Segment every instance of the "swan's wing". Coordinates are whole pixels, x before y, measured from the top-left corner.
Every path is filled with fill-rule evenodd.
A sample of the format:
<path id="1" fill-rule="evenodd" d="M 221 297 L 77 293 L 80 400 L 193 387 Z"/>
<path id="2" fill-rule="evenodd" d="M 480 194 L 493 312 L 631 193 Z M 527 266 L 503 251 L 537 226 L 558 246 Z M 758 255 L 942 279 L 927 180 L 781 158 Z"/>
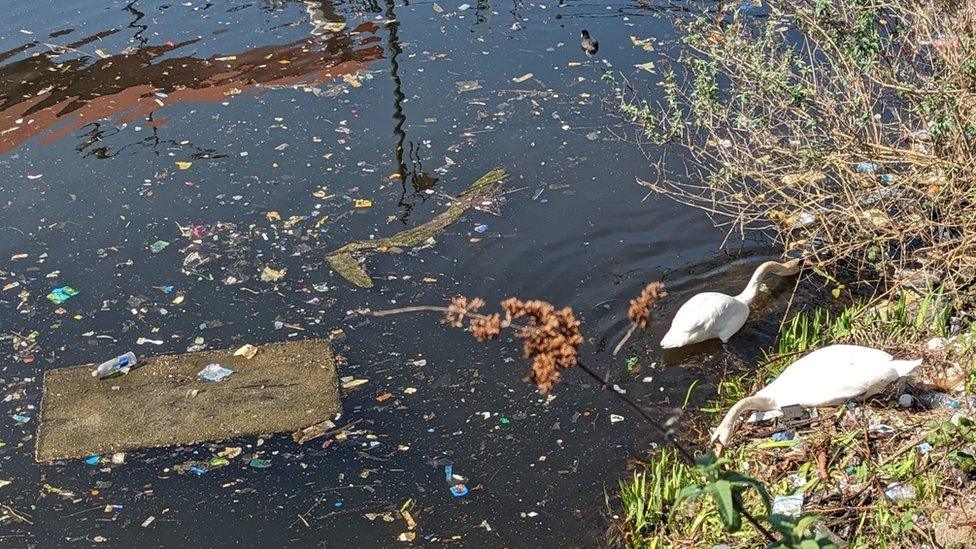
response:
<path id="1" fill-rule="evenodd" d="M 728 295 L 713 292 L 697 293 L 679 308 L 671 325 L 672 330 L 677 330 L 687 333 L 710 331 L 726 317 L 730 311 L 741 305 Z"/>
<path id="2" fill-rule="evenodd" d="M 898 372 L 893 368 L 891 356 L 885 352 L 865 347 L 845 345 L 836 345 L 823 348 L 807 355 L 792 364 L 757 395 L 774 398 L 781 407 L 796 404 L 809 407 L 835 405 L 866 394 L 875 392 L 881 387 L 899 378 Z"/>
<path id="3" fill-rule="evenodd" d="M 884 351 L 873 348 L 855 345 L 836 344 L 821 348 L 810 353 L 801 359 L 813 362 L 828 363 L 836 360 L 848 363 L 856 362 L 879 363 L 884 363 L 893 359 L 892 355 Z"/>

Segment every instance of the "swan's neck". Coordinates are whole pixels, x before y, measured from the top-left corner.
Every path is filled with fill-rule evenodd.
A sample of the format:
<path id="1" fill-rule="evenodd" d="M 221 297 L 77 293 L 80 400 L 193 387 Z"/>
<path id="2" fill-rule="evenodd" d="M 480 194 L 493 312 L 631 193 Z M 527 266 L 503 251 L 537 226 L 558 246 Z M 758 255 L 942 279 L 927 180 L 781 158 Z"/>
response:
<path id="1" fill-rule="evenodd" d="M 770 398 L 758 396 L 751 396 L 742 399 L 732 406 L 714 432 L 713 436 L 713 440 L 720 442 L 723 446 L 727 444 L 733 430 L 734 430 L 741 415 L 746 412 L 759 411 L 768 411 L 776 408 L 776 403 Z"/>
<path id="2" fill-rule="evenodd" d="M 794 260 L 786 263 L 779 263 L 771 261 L 763 263 L 756 269 L 744 290 L 736 296 L 736 299 L 748 305 L 757 297 L 762 280 L 766 275 L 771 273 L 783 276 L 794 274 L 799 270 L 798 262 Z"/>

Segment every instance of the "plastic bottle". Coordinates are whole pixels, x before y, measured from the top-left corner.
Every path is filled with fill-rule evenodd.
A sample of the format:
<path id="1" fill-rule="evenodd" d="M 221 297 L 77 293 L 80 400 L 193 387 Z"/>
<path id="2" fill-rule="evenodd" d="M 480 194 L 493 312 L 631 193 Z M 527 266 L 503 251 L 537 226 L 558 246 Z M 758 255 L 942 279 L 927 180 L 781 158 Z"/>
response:
<path id="1" fill-rule="evenodd" d="M 936 392 L 923 395 L 920 398 L 927 408 L 935 410 L 936 409 L 945 409 L 958 410 L 961 406 L 960 402 L 946 393 Z"/>
<path id="2" fill-rule="evenodd" d="M 137 361 L 135 354 L 131 351 L 100 364 L 97 369 L 92 372 L 92 376 L 100 379 L 104 379 L 127 374 Z"/>

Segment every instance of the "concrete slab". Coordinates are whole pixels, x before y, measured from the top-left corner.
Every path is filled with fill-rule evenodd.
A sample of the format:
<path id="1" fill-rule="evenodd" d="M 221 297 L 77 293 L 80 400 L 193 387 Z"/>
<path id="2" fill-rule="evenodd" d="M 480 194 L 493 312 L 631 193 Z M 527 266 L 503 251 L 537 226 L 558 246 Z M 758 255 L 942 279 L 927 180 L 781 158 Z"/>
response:
<path id="1" fill-rule="evenodd" d="M 331 345 L 325 339 L 266 344 L 251 360 L 233 356 L 234 349 L 215 350 L 140 359 L 140 367 L 121 377 L 99 380 L 90 375 L 96 364 L 56 369 L 45 373 L 35 458 L 39 461 L 80 457 L 141 448 L 179 445 L 244 436 L 297 430 L 327 419 L 341 410 L 337 373 Z M 204 381 L 196 374 L 211 362 L 235 371 L 221 382 Z"/>

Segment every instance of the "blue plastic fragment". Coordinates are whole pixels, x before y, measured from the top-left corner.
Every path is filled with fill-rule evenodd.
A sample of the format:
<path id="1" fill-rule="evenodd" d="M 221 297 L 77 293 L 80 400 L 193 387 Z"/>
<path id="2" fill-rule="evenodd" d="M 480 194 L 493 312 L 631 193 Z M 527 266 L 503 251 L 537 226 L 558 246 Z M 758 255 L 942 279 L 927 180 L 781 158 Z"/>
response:
<path id="1" fill-rule="evenodd" d="M 786 431 L 781 432 L 777 432 L 772 435 L 772 439 L 775 441 L 785 441 L 793 439 L 793 435 Z"/>
<path id="2" fill-rule="evenodd" d="M 485 233 L 488 229 L 488 225 L 484 224 L 478 224 L 474 229 L 477 233 L 481 234 Z"/>
<path id="3" fill-rule="evenodd" d="M 871 173 L 877 170 L 878 166 L 877 164 L 870 162 L 859 162 L 856 166 L 856 171 L 860 173 Z"/>
<path id="4" fill-rule="evenodd" d="M 173 285 L 168 285 L 163 287 L 163 291 L 168 294 L 173 292 L 175 288 Z"/>
<path id="5" fill-rule="evenodd" d="M 468 494 L 468 488 L 463 484 L 458 483 L 450 487 L 450 491 L 452 495 L 456 498 L 463 497 Z"/>
<path id="6" fill-rule="evenodd" d="M 449 463 L 445 465 L 444 469 L 445 473 L 445 478 L 448 483 L 452 483 L 453 477 L 453 465 Z"/>
<path id="7" fill-rule="evenodd" d="M 60 305 L 72 297 L 78 295 L 79 291 L 69 286 L 65 285 L 60 287 L 54 288 L 46 297 L 56 305 Z"/>
<path id="8" fill-rule="evenodd" d="M 86 464 L 91 465 L 95 465 L 99 463 L 101 458 L 97 455 L 93 455 L 85 459 Z"/>

